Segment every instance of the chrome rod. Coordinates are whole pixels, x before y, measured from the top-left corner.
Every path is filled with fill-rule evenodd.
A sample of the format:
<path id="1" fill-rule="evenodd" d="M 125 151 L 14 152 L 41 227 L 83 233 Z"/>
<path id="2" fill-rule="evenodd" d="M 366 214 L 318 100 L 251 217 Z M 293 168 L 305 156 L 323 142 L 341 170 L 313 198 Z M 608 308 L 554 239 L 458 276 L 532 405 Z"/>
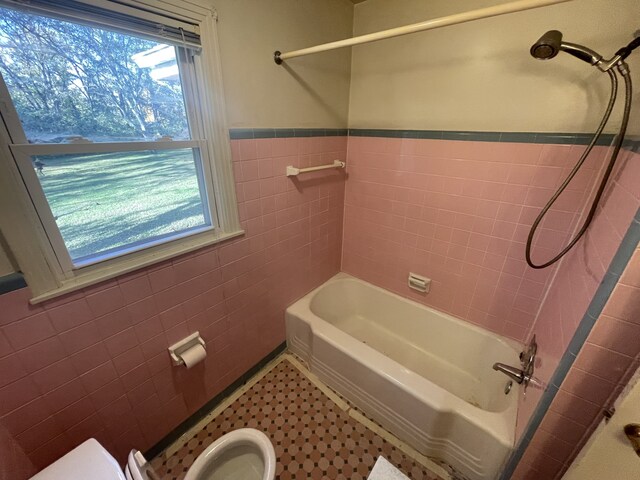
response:
<path id="1" fill-rule="evenodd" d="M 346 163 L 335 159 L 332 164 L 306 168 L 299 168 L 291 166 L 286 166 L 286 176 L 296 176 L 300 174 L 317 171 L 336 168 L 346 168 Z"/>
<path id="2" fill-rule="evenodd" d="M 274 61 L 280 65 L 284 60 L 292 58 L 350 46 L 356 45 L 438 28 L 506 14 L 563 3 L 572 0 L 520 0 L 513 2 L 484 8 L 442 17 L 400 27 L 393 28 L 377 32 L 297 50 L 283 53 L 277 50 L 274 54 Z"/>

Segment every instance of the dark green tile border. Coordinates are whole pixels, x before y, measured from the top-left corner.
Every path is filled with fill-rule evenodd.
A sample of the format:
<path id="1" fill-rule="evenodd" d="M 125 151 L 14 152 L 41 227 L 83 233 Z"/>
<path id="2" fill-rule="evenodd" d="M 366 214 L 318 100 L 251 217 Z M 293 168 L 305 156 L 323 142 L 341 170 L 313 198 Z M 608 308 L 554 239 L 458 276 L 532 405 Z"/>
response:
<path id="1" fill-rule="evenodd" d="M 289 128 L 251 128 L 249 129 L 230 129 L 229 133 L 232 140 L 245 139 L 278 138 L 329 136 L 357 136 L 393 138 L 436 139 L 452 140 L 515 143 L 561 144 L 568 145 L 588 145 L 593 135 L 582 133 L 511 132 L 454 131 L 436 130 L 408 130 L 386 129 L 311 129 Z M 627 138 L 622 147 L 640 153 L 640 138 Z M 603 134 L 598 140 L 597 145 L 606 146 L 611 145 L 614 138 L 614 134 Z"/>
<path id="2" fill-rule="evenodd" d="M 16 290 L 23 288 L 27 286 L 27 284 L 22 273 L 18 272 L 0 277 L 0 295 Z"/>
<path id="3" fill-rule="evenodd" d="M 253 139 L 254 137 L 253 129 L 233 129 L 229 131 L 230 137 L 230 138 L 234 140 L 247 139 Z"/>
<path id="4" fill-rule="evenodd" d="M 286 349 L 286 342 L 283 342 L 271 352 L 220 393 L 210 400 L 182 423 L 175 428 L 161 440 L 145 452 L 144 456 L 149 460 L 155 457 L 159 454 L 204 418 L 226 398 L 248 381 L 254 375 L 267 364 Z"/>
<path id="5" fill-rule="evenodd" d="M 632 151 L 636 153 L 640 153 L 640 138 L 626 138 L 623 142 L 622 148 Z"/>
<path id="6" fill-rule="evenodd" d="M 363 129 L 349 129 L 349 136 L 363 136 L 395 138 L 437 139 L 469 141 L 499 142 L 506 143 L 531 143 L 587 145 L 592 138 L 591 134 L 573 133 L 514 132 L 498 132 L 464 131 L 418 130 Z M 603 134 L 598 141 L 597 145 L 610 145 L 613 139 L 613 134 Z M 627 141 L 624 143 L 640 144 L 640 141 Z"/>
<path id="7" fill-rule="evenodd" d="M 229 133 L 231 140 L 246 139 L 277 138 L 304 137 L 331 136 L 348 136 L 348 130 L 344 129 L 317 128 L 315 129 L 293 128 L 281 128 L 277 129 L 271 128 L 251 128 L 249 129 L 230 129 Z"/>
<path id="8" fill-rule="evenodd" d="M 640 241 L 640 210 L 639 208 L 605 274 L 565 352 L 549 382 L 548 386 L 541 398 L 518 444 L 515 448 L 499 480 L 509 480 L 530 443 L 575 360 L 579 352 L 604 308 L 617 283 Z"/>

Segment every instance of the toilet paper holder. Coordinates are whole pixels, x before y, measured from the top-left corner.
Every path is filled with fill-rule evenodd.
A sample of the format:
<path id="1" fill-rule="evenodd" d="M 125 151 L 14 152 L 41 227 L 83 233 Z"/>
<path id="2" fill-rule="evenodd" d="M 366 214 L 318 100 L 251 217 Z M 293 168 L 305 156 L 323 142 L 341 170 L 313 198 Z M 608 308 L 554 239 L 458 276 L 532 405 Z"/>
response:
<path id="1" fill-rule="evenodd" d="M 174 366 L 182 365 L 185 363 L 181 356 L 182 353 L 196 345 L 201 345 L 206 351 L 206 345 L 204 340 L 197 331 L 172 345 L 168 348 L 171 359 Z"/>

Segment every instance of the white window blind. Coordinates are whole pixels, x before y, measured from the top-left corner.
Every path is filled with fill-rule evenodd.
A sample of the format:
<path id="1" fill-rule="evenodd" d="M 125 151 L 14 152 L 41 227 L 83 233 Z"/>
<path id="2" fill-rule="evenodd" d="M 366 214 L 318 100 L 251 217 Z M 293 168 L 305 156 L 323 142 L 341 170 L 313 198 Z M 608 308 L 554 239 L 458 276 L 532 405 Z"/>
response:
<path id="1" fill-rule="evenodd" d="M 152 40 L 193 49 L 200 49 L 201 43 L 198 25 L 184 18 L 178 18 L 173 15 L 139 4 L 133 5 L 111 0 L 96 0 L 91 2 L 70 0 L 0 0 L 0 6 L 17 9 L 95 27 L 107 27 L 113 30 L 145 37 Z"/>

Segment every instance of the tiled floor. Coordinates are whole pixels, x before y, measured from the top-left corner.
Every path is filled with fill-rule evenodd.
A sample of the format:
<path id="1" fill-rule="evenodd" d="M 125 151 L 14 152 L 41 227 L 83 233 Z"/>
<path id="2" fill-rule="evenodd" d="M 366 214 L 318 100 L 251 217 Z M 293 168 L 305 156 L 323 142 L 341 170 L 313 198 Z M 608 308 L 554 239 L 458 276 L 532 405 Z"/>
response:
<path id="1" fill-rule="evenodd" d="M 382 455 L 413 480 L 435 480 L 440 478 L 396 447 L 353 418 L 329 398 L 288 360 L 284 360 L 277 364 L 262 378 L 213 419 L 181 448 L 168 458 L 161 456 L 151 462 L 162 479 L 183 479 L 189 467 L 197 456 L 210 444 L 225 433 L 243 427 L 255 428 L 264 432 L 270 437 L 275 448 L 277 463 L 276 477 L 281 480 L 296 479 L 366 479 L 378 456 Z"/>

